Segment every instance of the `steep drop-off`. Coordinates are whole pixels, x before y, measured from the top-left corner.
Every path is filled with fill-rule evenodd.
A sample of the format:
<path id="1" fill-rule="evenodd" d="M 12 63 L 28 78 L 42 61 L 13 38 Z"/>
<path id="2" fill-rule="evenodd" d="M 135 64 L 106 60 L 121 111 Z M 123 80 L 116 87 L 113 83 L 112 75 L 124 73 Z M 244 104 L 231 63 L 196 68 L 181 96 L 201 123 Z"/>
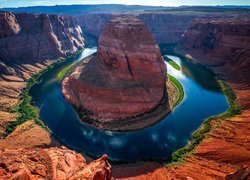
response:
<path id="1" fill-rule="evenodd" d="M 21 89 L 25 87 L 25 81 L 33 74 L 45 68 L 55 60 L 60 57 L 65 57 L 76 52 L 84 47 L 84 41 L 81 28 L 77 23 L 75 18 L 71 17 L 66 17 L 55 15 L 40 14 L 40 15 L 21 13 L 13 13 L 1 12 L 0 15 L 0 138 L 7 123 L 11 121 L 15 121 L 15 117 L 13 114 L 9 113 L 12 107 L 18 102 Z"/>
<path id="2" fill-rule="evenodd" d="M 137 13 L 133 14 L 133 16 L 142 20 L 147 26 L 149 30 L 152 34 L 158 44 L 173 43 L 178 43 L 182 35 L 186 29 L 188 25 L 194 18 L 199 17 L 199 15 L 194 15 L 190 14 L 186 15 L 178 14 L 169 14 L 154 12 L 156 13 Z M 107 24 L 109 20 L 115 17 L 123 16 L 127 16 L 127 14 L 109 13 L 98 13 L 94 14 L 89 14 L 77 16 L 78 21 L 83 30 L 86 35 L 91 35 L 97 38 L 101 33 L 104 29 L 105 25 Z"/>
<path id="3" fill-rule="evenodd" d="M 186 163 L 179 166 L 174 166 L 166 167 L 159 163 L 154 162 L 131 165 L 126 165 L 115 167 L 112 174 L 118 179 L 169 179 L 173 178 L 180 179 L 245 179 L 249 178 L 250 170 L 250 148 L 249 133 L 250 127 L 249 118 L 250 120 L 249 79 L 249 43 L 247 43 L 249 38 L 249 19 L 200 19 L 192 22 L 184 35 L 178 50 L 189 57 L 193 57 L 194 61 L 207 65 L 217 73 L 222 74 L 236 91 L 238 101 L 242 107 L 242 114 L 232 118 L 222 119 L 217 119 L 212 122 L 212 130 L 206 135 L 206 139 L 194 149 L 194 155 L 187 156 L 185 159 Z M 72 175 L 72 172 L 76 172 L 76 178 L 84 177 L 85 170 L 80 167 L 85 166 L 84 160 L 71 151 L 58 148 L 38 150 L 30 150 L 20 149 L 16 150 L 0 149 L 0 175 L 7 180 L 11 177 L 23 178 L 36 177 L 68 177 Z M 0 64 L 1 78 L 0 82 L 1 94 L 0 128 L 2 133 L 5 123 L 16 118 L 8 113 L 9 107 L 17 102 L 20 91 L 25 85 L 23 77 L 27 78 L 29 73 L 34 73 L 44 68 L 50 61 L 44 61 L 37 63 L 33 63 L 25 65 L 12 67 L 1 59 Z M 5 35 L 10 35 L 20 30 L 20 26 L 15 23 L 16 20 L 10 18 L 8 21 L 1 20 L 1 27 L 5 26 L 9 27 L 13 30 L 0 33 Z M 35 138 L 39 135 L 33 130 L 37 128 L 32 125 L 31 133 L 24 137 L 30 137 L 34 138 L 36 142 L 36 147 L 41 147 L 38 143 L 42 143 Z M 86 168 L 87 174 L 91 171 L 95 174 L 95 168 Z M 101 164 L 105 162 L 105 169 L 110 170 L 104 157 Z M 22 133 L 26 133 L 27 127 L 19 129 Z M 23 146 L 20 141 L 16 140 L 18 145 Z M 4 143 L 9 145 L 11 141 Z M 106 178 L 110 177 L 107 172 Z M 54 169 L 50 167 L 56 167 L 59 169 Z M 17 137 L 15 133 L 13 137 Z"/>
<path id="4" fill-rule="evenodd" d="M 84 48 L 84 41 L 80 27 L 76 22 L 75 18 L 41 14 L 42 15 L 5 13 L 0 13 L 0 109 L 0 179 L 95 179 L 111 179 L 111 167 L 108 163 L 105 156 L 88 164 L 82 155 L 63 147 L 45 148 L 51 146 L 58 146 L 59 144 L 51 135 L 48 131 L 38 125 L 33 121 L 28 121 L 19 126 L 10 134 L 6 137 L 3 137 L 3 133 L 7 124 L 12 121 L 16 121 L 16 114 L 11 113 L 11 108 L 19 102 L 19 96 L 21 91 L 26 85 L 26 80 L 32 75 L 44 69 L 58 58 L 70 55 Z"/>
<path id="5" fill-rule="evenodd" d="M 93 124 L 98 127 L 110 130 L 123 130 L 138 129 L 149 125 L 157 121 L 169 111 L 169 106 L 167 102 L 166 91 L 166 66 L 162 58 L 160 50 L 152 36 L 143 22 L 138 19 L 129 17 L 117 18 L 110 21 L 99 38 L 98 49 L 98 55 L 85 62 L 80 66 L 68 77 L 63 82 L 63 93 L 67 101 L 74 105 L 78 110 L 83 121 Z"/>
<path id="6" fill-rule="evenodd" d="M 249 78 L 250 66 L 250 51 L 249 47 L 250 33 L 250 18 L 213 18 L 211 19 L 196 19 L 190 24 L 176 50 L 194 61 L 205 65 L 225 78 L 228 83 L 232 86 L 236 93 L 237 97 L 237 101 L 240 105 L 242 109 L 241 114 L 232 117 L 216 118 L 211 122 L 211 130 L 206 134 L 205 138 L 199 145 L 195 147 L 193 154 L 187 156 L 183 159 L 187 162 L 178 166 L 164 166 L 158 163 L 145 163 L 141 165 L 117 167 L 113 167 L 113 174 L 116 179 L 170 179 L 174 178 L 179 179 L 249 179 L 250 173 L 250 137 L 249 133 L 250 127 L 250 82 Z M 151 172 L 146 174 L 145 172 Z"/>
<path id="7" fill-rule="evenodd" d="M 224 76 L 226 76 L 229 81 L 235 80 L 238 84 L 243 82 L 250 85 L 250 79 L 248 78 L 250 75 L 250 32 L 250 18 L 218 18 L 216 19 L 196 19 L 190 24 L 181 41 L 179 47 L 179 51 L 185 54 L 189 54 L 191 59 L 193 57 L 194 60 L 203 64 L 208 65 L 216 71 L 223 71 Z"/>
<path id="8" fill-rule="evenodd" d="M 77 24 L 75 19 L 71 17 L 64 17 L 56 15 L 52 15 L 40 14 L 42 15 L 26 14 L 2 13 L 0 15 L 1 28 L 0 29 L 0 54 L 1 60 L 6 66 L 13 67 L 13 71 L 4 71 L 3 67 L 1 73 L 13 74 L 16 73 L 20 77 L 24 76 L 21 69 L 23 64 L 27 64 L 44 63 L 45 60 L 50 60 L 55 59 L 59 57 L 64 57 L 71 54 L 84 47 L 84 40 L 82 36 L 82 31 L 79 25 Z M 19 64 L 21 67 L 18 68 Z"/>

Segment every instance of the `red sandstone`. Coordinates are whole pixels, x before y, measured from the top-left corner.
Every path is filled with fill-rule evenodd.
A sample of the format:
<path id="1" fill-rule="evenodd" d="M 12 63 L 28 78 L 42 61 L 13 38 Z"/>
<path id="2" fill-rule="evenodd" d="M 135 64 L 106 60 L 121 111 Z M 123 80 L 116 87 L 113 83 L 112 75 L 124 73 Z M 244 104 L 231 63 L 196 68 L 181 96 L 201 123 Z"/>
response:
<path id="1" fill-rule="evenodd" d="M 107 161 L 107 157 L 106 155 L 88 164 L 86 162 L 82 155 L 74 152 L 63 147 L 61 148 L 35 149 L 30 150 L 19 148 L 21 149 L 13 150 L 4 149 L 0 150 L 0 179 L 51 179 L 58 179 L 62 180 L 71 179 L 87 179 L 104 180 L 108 180 L 112 179 L 111 174 L 111 167 Z"/>
<path id="2" fill-rule="evenodd" d="M 99 39 L 98 48 L 98 57 L 93 57 L 86 61 L 79 67 L 68 77 L 63 82 L 63 93 L 67 101 L 74 105 L 80 112 L 87 111 L 84 115 L 92 118 L 92 122 L 99 121 L 95 125 L 101 128 L 112 130 L 126 130 L 142 128 L 151 124 L 158 120 L 170 110 L 166 101 L 165 86 L 166 78 L 166 67 L 162 58 L 160 50 L 155 41 L 143 22 L 135 18 L 122 17 L 124 18 L 116 18 L 110 21 L 101 35 Z M 127 119 L 142 115 L 156 109 L 161 103 L 165 104 L 162 108 L 165 113 L 160 116 L 155 114 L 156 118 L 148 117 L 137 119 L 133 121 Z M 140 125 L 137 124 L 139 121 Z M 83 117 L 83 122 L 85 117 Z"/>

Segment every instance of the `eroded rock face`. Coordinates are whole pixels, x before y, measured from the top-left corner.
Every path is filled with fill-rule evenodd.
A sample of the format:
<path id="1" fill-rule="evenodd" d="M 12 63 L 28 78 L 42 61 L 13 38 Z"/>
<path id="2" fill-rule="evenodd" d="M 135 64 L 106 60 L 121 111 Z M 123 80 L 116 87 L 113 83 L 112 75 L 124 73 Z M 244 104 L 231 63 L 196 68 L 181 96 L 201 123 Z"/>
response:
<path id="1" fill-rule="evenodd" d="M 201 63 L 212 66 L 217 71 L 223 71 L 222 73 L 226 76 L 231 76 L 227 79 L 234 80 L 238 75 L 243 77 L 241 78 L 237 78 L 237 82 L 249 81 L 250 71 L 250 18 L 224 18 L 202 19 L 203 18 L 195 20 L 190 24 L 181 41 L 179 45 L 179 51 L 185 54 L 189 54 L 195 60 Z"/>
<path id="2" fill-rule="evenodd" d="M 79 111 L 84 122 L 86 116 L 92 118 L 88 122 L 104 129 L 120 130 L 137 129 L 150 124 L 158 120 L 163 116 L 162 112 L 168 112 L 169 108 L 166 102 L 165 86 L 166 78 L 166 67 L 161 55 L 160 50 L 155 41 L 143 22 L 135 18 L 127 17 L 116 18 L 110 21 L 101 35 L 99 39 L 98 48 L 98 55 L 93 57 L 87 62 L 85 62 L 79 67 L 68 77 L 63 82 L 63 93 L 67 101 L 74 105 Z M 155 111 L 154 117 L 150 116 L 150 111 Z M 137 117 L 146 113 L 146 117 L 142 118 Z"/>
<path id="3" fill-rule="evenodd" d="M 76 19 L 69 17 L 65 17 L 56 15 L 52 15 L 40 14 L 40 15 L 20 13 L 12 13 L 2 12 L 0 15 L 0 59 L 5 65 L 10 67 L 26 64 L 45 63 L 42 61 L 55 59 L 59 57 L 63 57 L 67 55 L 71 54 L 84 47 L 84 40 L 82 36 L 82 31 L 80 27 L 76 22 Z M 18 68 L 16 67 L 17 71 L 18 74 Z"/>
<path id="4" fill-rule="evenodd" d="M 250 124 L 250 80 L 249 76 L 250 68 L 249 47 L 250 27 L 250 23 L 249 19 L 243 19 L 213 18 L 211 19 L 198 19 L 192 22 L 186 32 L 178 48 L 179 52 L 193 57 L 196 62 L 208 65 L 216 73 L 220 73 L 235 90 L 237 97 L 237 101 L 240 105 L 242 109 L 242 113 L 233 117 L 213 119 L 211 122 L 212 129 L 207 134 L 205 139 L 198 145 L 195 148 L 192 155 L 188 155 L 184 158 L 185 164 L 174 166 L 164 166 L 161 164 L 149 162 L 141 165 L 117 167 L 113 168 L 113 176 L 117 179 L 154 179 L 161 180 L 170 179 L 249 179 L 250 175 L 250 136 L 249 132 Z"/>
<path id="5" fill-rule="evenodd" d="M 88 164 L 86 162 L 82 155 L 74 152 L 63 147 L 61 148 L 35 149 L 30 150 L 24 149 L 13 150 L 5 149 L 0 150 L 0 179 L 58 179 L 62 180 L 67 179 L 98 179 L 107 180 L 112 179 L 111 172 L 111 166 L 107 161 L 107 157 L 106 155 Z"/>
<path id="6" fill-rule="evenodd" d="M 6 124 L 11 121 L 15 121 L 15 117 L 9 113 L 10 108 L 18 103 L 20 91 L 25 87 L 25 82 L 31 75 L 40 71 L 46 68 L 46 66 L 54 62 L 57 58 L 72 54 L 84 47 L 84 40 L 82 36 L 82 31 L 75 18 L 55 15 L 37 14 L 15 13 L 0 12 L 0 138 L 2 135 Z"/>

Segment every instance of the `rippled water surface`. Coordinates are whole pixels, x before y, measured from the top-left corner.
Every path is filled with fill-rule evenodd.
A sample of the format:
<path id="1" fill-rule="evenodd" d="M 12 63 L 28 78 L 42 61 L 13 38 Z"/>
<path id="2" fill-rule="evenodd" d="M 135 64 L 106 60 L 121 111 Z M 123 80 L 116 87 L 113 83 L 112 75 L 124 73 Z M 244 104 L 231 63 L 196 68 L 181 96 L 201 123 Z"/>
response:
<path id="1" fill-rule="evenodd" d="M 97 157 L 105 153 L 113 160 L 120 160 L 155 159 L 159 158 L 163 159 L 167 159 L 171 157 L 171 153 L 187 144 L 193 131 L 196 130 L 207 117 L 224 112 L 229 107 L 225 97 L 221 92 L 212 74 L 200 66 L 189 63 L 175 56 L 168 56 L 182 67 L 180 72 L 176 70 L 167 63 L 167 72 L 180 81 L 185 91 L 185 95 L 184 99 L 178 107 L 170 114 L 158 123 L 145 129 L 132 132 L 117 132 L 103 131 L 87 125 L 80 123 L 76 113 L 72 107 L 65 100 L 62 95 L 61 88 L 61 82 L 57 80 L 57 73 L 71 61 L 65 63 L 56 68 L 49 71 L 42 76 L 40 83 L 32 87 L 30 92 L 32 96 L 34 104 L 40 108 L 40 117 L 43 121 L 51 130 L 56 137 L 65 144 L 77 150 L 82 151 L 91 156 Z M 84 50 L 82 54 L 73 61 L 77 61 L 95 52 L 97 48 L 89 48 Z"/>

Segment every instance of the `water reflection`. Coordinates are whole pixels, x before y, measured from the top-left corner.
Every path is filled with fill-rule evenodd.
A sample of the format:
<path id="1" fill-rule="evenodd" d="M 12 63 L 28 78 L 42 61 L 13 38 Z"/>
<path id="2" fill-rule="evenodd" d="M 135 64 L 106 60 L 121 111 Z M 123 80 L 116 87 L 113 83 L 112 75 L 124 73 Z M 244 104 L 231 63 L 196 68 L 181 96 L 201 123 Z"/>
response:
<path id="1" fill-rule="evenodd" d="M 172 75 L 182 83 L 185 93 L 185 98 L 181 104 L 170 114 L 158 123 L 150 127 L 140 130 L 132 132 L 119 132 L 103 131 L 79 122 L 77 115 L 72 107 L 64 99 L 61 92 L 61 84 L 57 79 L 57 74 L 67 63 L 46 73 L 41 77 L 42 82 L 34 86 L 30 92 L 36 105 L 40 107 L 40 117 L 43 121 L 52 131 L 55 136 L 67 145 L 76 149 L 84 152 L 89 155 L 96 157 L 106 153 L 113 160 L 132 160 L 149 158 L 150 159 L 155 158 L 168 159 L 173 151 L 187 144 L 192 132 L 199 127 L 202 122 L 206 117 L 220 113 L 226 110 L 228 105 L 224 96 L 219 90 L 218 86 L 213 76 L 201 67 L 188 63 L 177 57 L 172 56 L 168 56 L 181 66 L 181 71 L 178 71 L 168 65 L 167 68 L 168 73 Z M 77 61 L 97 51 L 95 47 L 84 51 L 75 61 Z"/>

